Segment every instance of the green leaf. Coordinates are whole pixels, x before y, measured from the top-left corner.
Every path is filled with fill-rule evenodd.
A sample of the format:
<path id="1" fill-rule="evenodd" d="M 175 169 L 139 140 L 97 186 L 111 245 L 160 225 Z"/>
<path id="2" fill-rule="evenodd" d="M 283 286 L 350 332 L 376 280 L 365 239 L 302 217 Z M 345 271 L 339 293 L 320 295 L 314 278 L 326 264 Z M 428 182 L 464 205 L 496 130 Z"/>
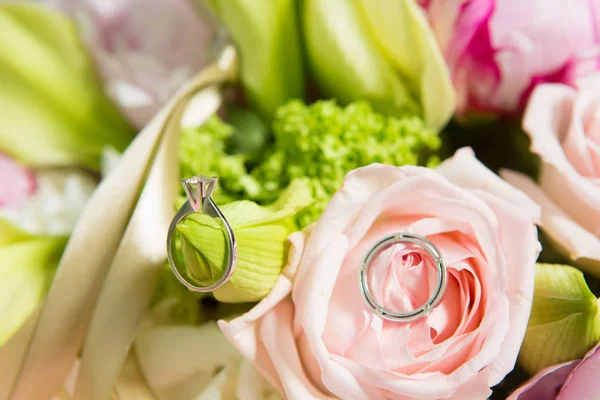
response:
<path id="1" fill-rule="evenodd" d="M 582 272 L 571 266 L 548 264 L 538 264 L 536 271 L 534 300 L 528 326 L 519 357 L 519 362 L 531 375 L 545 367 L 580 358 L 600 340 L 600 318 L 598 314 L 598 301 L 588 287 L 583 276 Z"/>
<path id="2" fill-rule="evenodd" d="M 295 0 L 212 0 L 210 4 L 227 27 L 241 57 L 241 80 L 249 101 L 268 120 L 275 112 L 276 108 L 291 99 L 304 97 L 304 75 L 297 13 Z"/>
<path id="3" fill-rule="evenodd" d="M 32 236 L 20 231 L 0 219 L 0 272 L 0 347 L 5 344 L 41 303 L 47 291 L 67 241 L 66 237 L 38 236 Z"/>
<path id="4" fill-rule="evenodd" d="M 238 247 L 238 257 L 236 271 L 228 283 L 214 292 L 215 297 L 221 302 L 250 302 L 259 300 L 269 293 L 277 280 L 286 260 L 287 237 L 297 229 L 293 216 L 313 201 L 310 189 L 306 181 L 298 180 L 290 186 L 277 202 L 265 207 L 249 201 L 239 201 L 223 205 L 221 210 L 233 229 Z M 216 282 L 223 274 L 227 255 L 226 248 L 226 238 L 221 227 L 219 219 L 212 218 L 204 214 L 194 214 L 178 225 L 183 255 L 188 277 L 199 285 L 206 286 Z"/>
<path id="5" fill-rule="evenodd" d="M 0 246 L 7 245 L 16 242 L 28 239 L 33 236 L 21 230 L 15 226 L 10 222 L 4 218 L 0 218 Z"/>
<path id="6" fill-rule="evenodd" d="M 455 95 L 449 71 L 436 39 L 424 14 L 414 0 L 399 1 L 377 0 L 359 0 L 359 4 L 364 14 L 366 21 L 383 53 L 401 75 L 405 77 L 407 86 L 419 96 L 425 122 L 434 129 L 441 129 L 452 116 L 455 106 Z"/>
<path id="7" fill-rule="evenodd" d="M 106 145 L 122 152 L 132 139 L 133 133 L 129 126 L 104 94 L 89 57 L 81 43 L 74 23 L 63 15 L 40 5 L 26 4 L 2 4 L 0 8 L 0 31 L 2 35 L 2 50 L 0 54 L 0 134 L 0 151 L 7 153 L 24 163 L 34 165 L 79 165 L 98 170 L 101 152 Z"/>
<path id="8" fill-rule="evenodd" d="M 375 39 L 363 20 L 358 4 L 347 0 L 305 0 L 303 11 L 303 24 L 309 63 L 313 74 L 320 88 L 326 95 L 337 99 L 344 103 L 360 100 L 367 100 L 379 111 L 389 115 L 420 114 L 421 110 L 416 93 L 411 92 L 410 88 L 381 52 Z M 400 31 L 403 27 L 397 27 Z"/>

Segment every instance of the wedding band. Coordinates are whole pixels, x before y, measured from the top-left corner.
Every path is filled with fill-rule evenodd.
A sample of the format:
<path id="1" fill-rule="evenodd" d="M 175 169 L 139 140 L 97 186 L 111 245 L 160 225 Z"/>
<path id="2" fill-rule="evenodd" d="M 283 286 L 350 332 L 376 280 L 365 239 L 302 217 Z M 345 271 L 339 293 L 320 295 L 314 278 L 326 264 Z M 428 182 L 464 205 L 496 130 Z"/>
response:
<path id="1" fill-rule="evenodd" d="M 447 279 L 447 269 L 445 261 L 440 252 L 434 244 L 427 239 L 419 235 L 404 232 L 385 237 L 373 246 L 366 255 L 360 270 L 360 288 L 363 299 L 372 312 L 387 320 L 399 322 L 408 322 L 416 320 L 429 314 L 439 303 L 443 297 L 445 291 Z M 409 243 L 417 245 L 426 250 L 431 257 L 435 264 L 437 269 L 437 283 L 433 293 L 430 297 L 423 305 L 416 309 L 408 312 L 396 312 L 386 309 L 377 302 L 372 295 L 367 280 L 367 276 L 368 270 L 374 258 L 378 256 L 384 249 L 396 243 Z"/>
<path id="2" fill-rule="evenodd" d="M 235 271 L 237 259 L 237 246 L 235 236 L 231 227 L 211 197 L 218 181 L 218 177 L 194 176 L 195 177 L 181 180 L 188 199 L 177 212 L 169 227 L 167 237 L 167 254 L 170 265 L 176 278 L 190 290 L 198 292 L 208 292 L 213 291 L 225 284 L 231 277 Z M 179 269 L 177 258 L 174 256 L 176 251 L 176 242 L 174 238 L 177 225 L 186 217 L 197 212 L 206 214 L 214 218 L 219 218 L 223 225 L 226 238 L 227 256 L 227 262 L 224 273 L 218 281 L 208 286 L 198 286 L 186 279 Z"/>

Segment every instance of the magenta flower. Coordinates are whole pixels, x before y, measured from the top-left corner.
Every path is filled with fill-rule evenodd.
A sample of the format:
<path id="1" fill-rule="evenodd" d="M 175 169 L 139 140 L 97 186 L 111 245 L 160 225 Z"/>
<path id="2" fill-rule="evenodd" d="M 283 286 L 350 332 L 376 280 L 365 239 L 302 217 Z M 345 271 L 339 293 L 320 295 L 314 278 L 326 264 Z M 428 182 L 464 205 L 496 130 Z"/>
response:
<path id="1" fill-rule="evenodd" d="M 430 22 L 450 68 L 457 93 L 457 111 L 460 116 L 470 112 L 490 112 L 500 114 L 513 114 L 521 111 L 535 85 L 546 82 L 557 82 L 572 85 L 578 78 L 600 70 L 600 54 L 598 50 L 600 39 L 599 23 L 600 15 L 600 0 L 566 2 L 561 0 L 532 1 L 510 0 L 421 0 L 420 4 L 426 9 Z"/>

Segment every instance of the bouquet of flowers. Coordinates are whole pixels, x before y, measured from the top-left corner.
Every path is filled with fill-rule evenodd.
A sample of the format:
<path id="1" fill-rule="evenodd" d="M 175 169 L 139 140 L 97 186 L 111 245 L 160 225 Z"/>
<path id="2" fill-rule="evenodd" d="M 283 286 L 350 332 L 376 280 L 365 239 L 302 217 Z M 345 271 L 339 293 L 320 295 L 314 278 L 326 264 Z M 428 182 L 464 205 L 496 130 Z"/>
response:
<path id="1" fill-rule="evenodd" d="M 599 399 L 600 331 L 600 66 L 599 1 L 429 0 L 29 0 L 0 2 L 0 400 L 415 399 L 567 399 Z"/>

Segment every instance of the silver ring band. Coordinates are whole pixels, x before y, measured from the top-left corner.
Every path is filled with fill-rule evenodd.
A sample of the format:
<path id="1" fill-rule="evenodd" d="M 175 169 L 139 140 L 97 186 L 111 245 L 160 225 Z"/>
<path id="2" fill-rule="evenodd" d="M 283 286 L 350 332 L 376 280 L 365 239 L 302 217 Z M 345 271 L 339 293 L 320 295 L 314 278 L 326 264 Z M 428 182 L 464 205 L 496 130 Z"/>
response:
<path id="1" fill-rule="evenodd" d="M 177 279 L 189 289 L 198 292 L 210 292 L 215 290 L 225 284 L 231 277 L 235 271 L 237 259 L 237 246 L 234 232 L 226 219 L 211 197 L 217 182 L 218 178 L 214 177 L 210 178 L 202 176 L 197 176 L 191 178 L 182 180 L 188 199 L 180 208 L 171 222 L 168 230 L 167 239 L 167 256 L 173 272 Z M 210 286 L 198 286 L 187 280 L 181 273 L 174 255 L 176 251 L 175 231 L 178 223 L 188 216 L 197 212 L 200 212 L 221 220 L 227 240 L 227 262 L 225 270 L 223 274 L 219 280 Z"/>
<path id="2" fill-rule="evenodd" d="M 445 291 L 447 279 L 447 269 L 445 261 L 440 252 L 434 244 L 427 239 L 419 235 L 404 232 L 388 236 L 376 243 L 366 255 L 360 269 L 360 289 L 364 300 L 370 310 L 385 319 L 398 322 L 410 322 L 425 316 L 429 314 L 433 309 L 442 299 Z M 416 309 L 408 312 L 395 312 L 386 309 L 377 302 L 372 295 L 367 280 L 368 269 L 374 258 L 378 255 L 386 248 L 395 243 L 410 243 L 415 244 L 425 249 L 432 258 L 437 268 L 437 283 L 433 293 L 430 297 L 423 305 Z"/>

